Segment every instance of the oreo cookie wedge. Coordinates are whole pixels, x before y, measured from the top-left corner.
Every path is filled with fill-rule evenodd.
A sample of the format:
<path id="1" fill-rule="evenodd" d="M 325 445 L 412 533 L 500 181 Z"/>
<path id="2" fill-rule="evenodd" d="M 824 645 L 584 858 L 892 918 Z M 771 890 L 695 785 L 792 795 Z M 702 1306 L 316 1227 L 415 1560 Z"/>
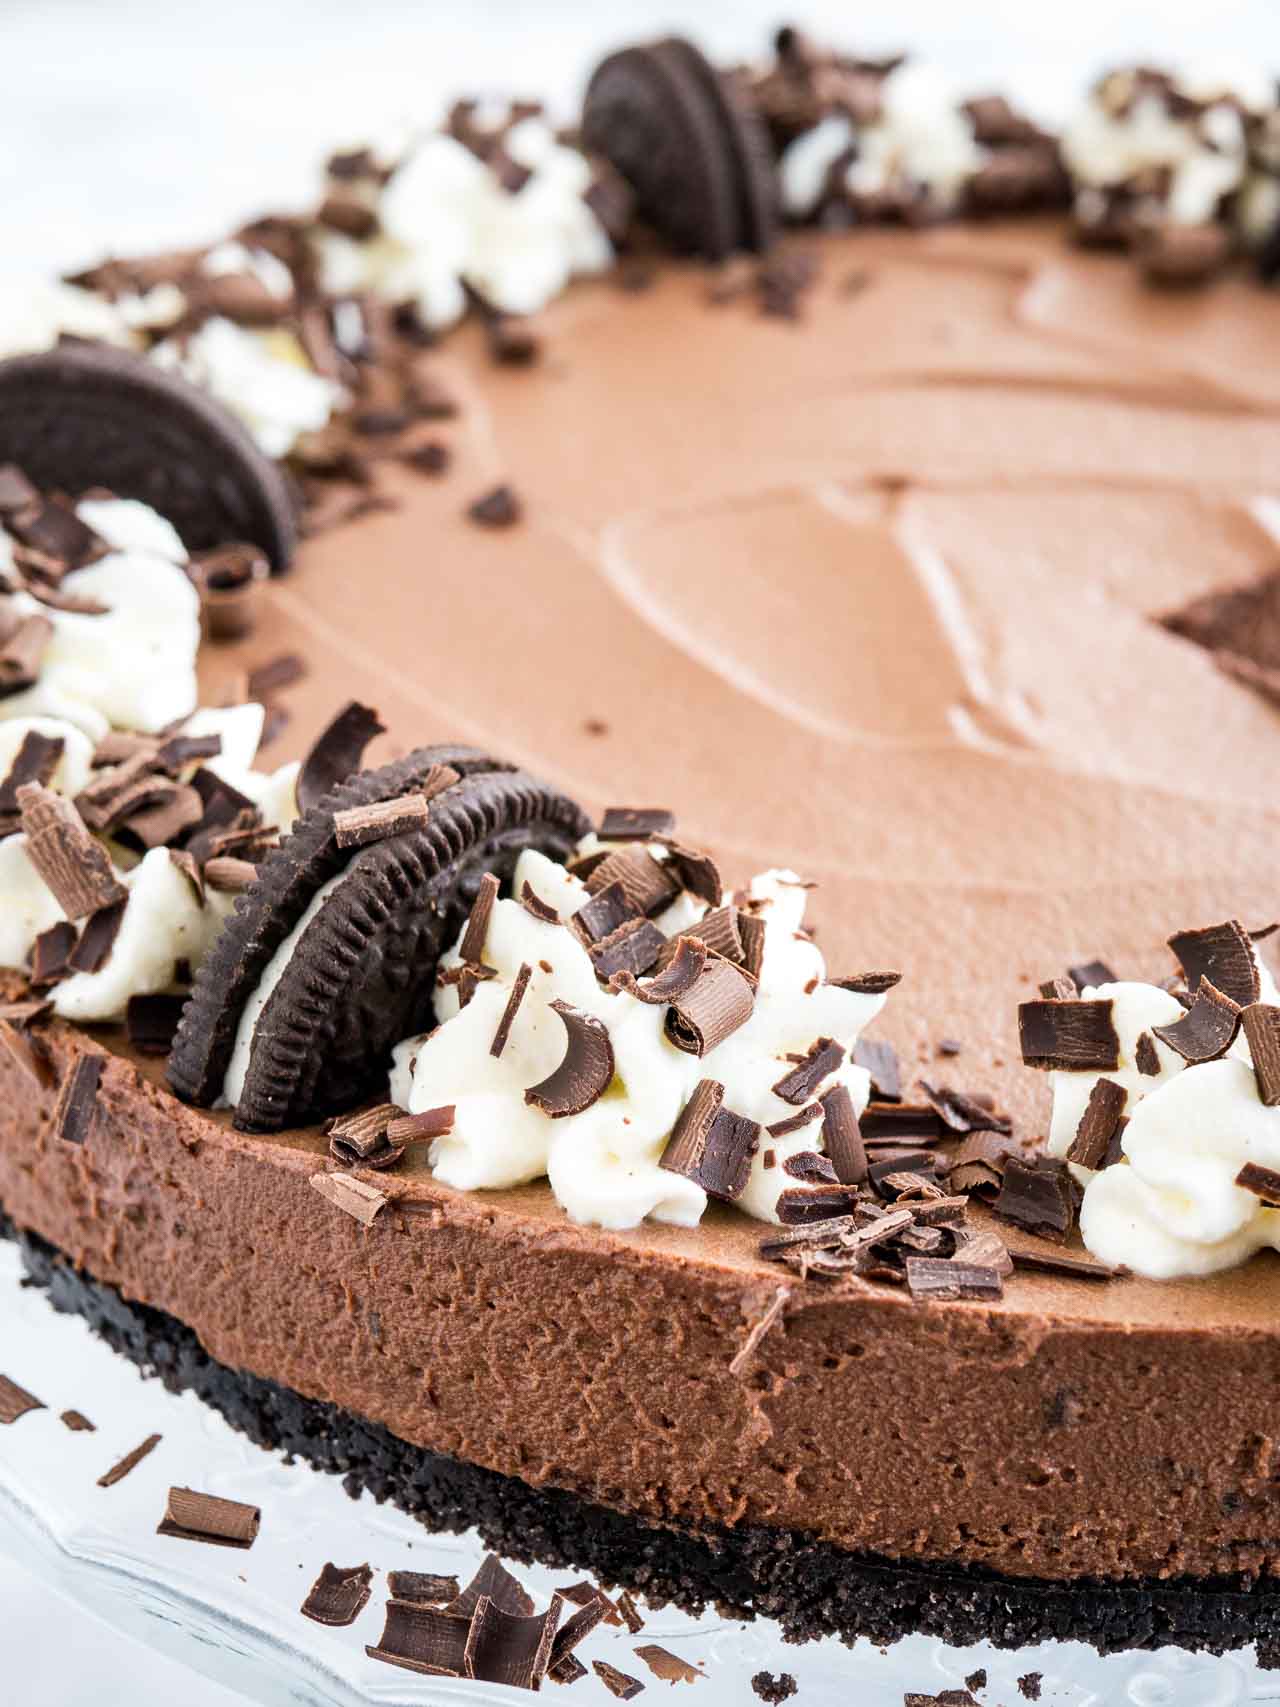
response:
<path id="1" fill-rule="evenodd" d="M 320 1118 L 352 1106 L 384 1075 L 393 1044 L 433 1023 L 431 1000 L 437 959 L 462 927 L 485 872 L 509 881 L 518 855 L 531 847 L 563 861 L 590 825 L 578 805 L 547 785 L 466 749 L 434 747 L 351 780 L 331 792 L 265 862 L 208 956 L 188 1003 L 170 1061 L 169 1082 L 178 1094 L 206 1105 L 220 1098 L 231 1070 L 237 1127 L 269 1132 Z M 342 849 L 335 818 L 351 809 L 410 795 L 440 763 L 459 771 L 459 781 L 432 798 L 426 819 L 370 845 Z M 247 1009 L 252 1028 L 236 1042 Z"/>
<path id="2" fill-rule="evenodd" d="M 668 43 L 627 47 L 607 57 L 592 74 L 583 103 L 582 136 L 587 148 L 605 157 L 631 186 L 639 213 L 679 252 L 720 261 L 744 242 L 735 164 L 716 105 L 700 78 L 690 70 L 683 54 L 666 51 Z"/>
<path id="3" fill-rule="evenodd" d="M 200 550 L 237 540 L 259 545 L 278 571 L 288 564 L 296 539 L 294 506 L 281 470 L 260 451 L 246 430 L 222 405 L 186 380 L 133 353 L 104 345 L 68 343 L 46 352 L 0 361 L 0 464 L 15 463 L 39 489 L 78 493 L 94 486 L 146 502 L 171 521 L 190 550 Z"/>
<path id="4" fill-rule="evenodd" d="M 699 85 L 714 110 L 731 163 L 736 195 L 738 228 L 737 247 L 761 254 L 770 249 L 778 234 L 778 182 L 767 130 L 747 91 L 718 71 L 695 44 L 682 37 L 670 37 L 657 44 L 657 50 L 667 61 L 679 64 Z"/>

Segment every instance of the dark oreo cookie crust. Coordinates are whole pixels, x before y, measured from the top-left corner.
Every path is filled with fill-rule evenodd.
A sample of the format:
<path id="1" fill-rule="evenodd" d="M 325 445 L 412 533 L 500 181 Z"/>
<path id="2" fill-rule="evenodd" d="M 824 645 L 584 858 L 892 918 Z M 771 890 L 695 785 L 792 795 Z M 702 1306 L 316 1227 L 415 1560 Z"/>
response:
<path id="1" fill-rule="evenodd" d="M 191 1390 L 259 1445 L 303 1458 L 319 1469 L 340 1475 L 353 1498 L 367 1488 L 379 1502 L 388 1500 L 432 1529 L 459 1533 L 476 1527 L 487 1546 L 513 1560 L 573 1570 L 640 1591 L 655 1604 L 670 1602 L 694 1614 L 713 1603 L 731 1617 L 773 1617 L 792 1641 L 835 1634 L 848 1642 L 862 1635 L 881 1645 L 918 1632 L 960 1647 L 984 1640 L 1004 1649 L 1045 1641 L 1083 1641 L 1103 1652 L 1176 1646 L 1219 1653 L 1254 1643 L 1269 1655 L 1280 1640 L 1280 1582 L 1229 1578 L 1066 1583 L 1004 1577 L 975 1569 L 946 1570 L 852 1555 L 797 1533 L 754 1526 L 697 1530 L 660 1527 L 551 1487 L 535 1488 L 513 1478 L 413 1446 L 371 1420 L 213 1360 L 183 1323 L 96 1281 L 43 1239 L 16 1231 L 0 1211 L 0 1235 L 18 1238 L 28 1274 L 60 1312 L 80 1314 L 107 1343 L 173 1392 Z"/>
<path id="2" fill-rule="evenodd" d="M 78 493 L 95 486 L 148 503 L 173 523 L 189 550 L 205 549 L 236 540 L 260 545 L 276 569 L 287 567 L 297 538 L 294 508 L 284 476 L 229 411 L 191 383 L 133 353 L 104 345 L 68 343 L 49 351 L 0 361 L 0 464 L 16 463 L 39 489 Z"/>
<path id="3" fill-rule="evenodd" d="M 170 1084 L 190 1101 L 210 1102 L 221 1090 L 240 1012 L 274 951 L 297 923 L 319 887 L 341 871 L 344 881 L 311 921 L 260 1014 L 235 1121 L 243 1130 L 270 1131 L 342 1110 L 360 1098 L 384 1069 L 392 1045 L 432 1023 L 431 995 L 436 959 L 461 927 L 485 871 L 507 880 L 521 851 L 531 847 L 563 860 L 590 825 L 574 801 L 523 773 L 501 768 L 470 749 L 435 747 L 356 778 L 331 792 L 267 860 L 217 941 L 196 983 L 171 1057 Z M 438 763 L 462 770 L 462 780 L 433 799 L 427 822 L 351 854 L 336 846 L 334 812 L 408 793 Z"/>
<path id="4" fill-rule="evenodd" d="M 606 157 L 632 188 L 640 214 L 678 251 L 719 262 L 745 242 L 740 217 L 736 165 L 717 106 L 682 54 L 665 51 L 665 45 L 628 47 L 607 57 L 592 74 L 583 104 L 582 133 L 586 147 Z"/>

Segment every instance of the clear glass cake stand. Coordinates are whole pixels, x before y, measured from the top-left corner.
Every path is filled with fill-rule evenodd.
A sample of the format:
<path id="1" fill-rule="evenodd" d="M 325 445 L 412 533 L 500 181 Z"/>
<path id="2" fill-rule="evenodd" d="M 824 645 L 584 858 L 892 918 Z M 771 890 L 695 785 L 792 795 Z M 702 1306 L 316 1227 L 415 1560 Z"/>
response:
<path id="1" fill-rule="evenodd" d="M 255 1448 L 191 1395 L 173 1396 L 108 1350 L 78 1318 L 56 1315 L 37 1288 L 22 1288 L 16 1248 L 0 1243 L 0 1370 L 44 1401 L 47 1408 L 0 1429 L 0 1550 L 81 1610 L 264 1706 L 363 1707 L 437 1703 L 516 1707 L 528 1694 L 475 1682 L 421 1678 L 367 1658 L 364 1644 L 377 1641 L 390 1568 L 470 1574 L 484 1553 L 476 1536 L 434 1536 L 394 1509 L 349 1499 L 337 1480 Z M 1280 1701 L 1280 1672 L 1259 1671 L 1250 1652 L 1218 1660 L 1173 1650 L 1102 1658 L 1078 1644 L 1050 1644 L 1011 1653 L 984 1647 L 957 1649 L 915 1637 L 883 1650 L 864 1642 L 850 1650 L 834 1640 L 788 1647 L 775 1626 L 648 1610 L 641 1635 L 601 1627 L 579 1651 L 584 1659 L 603 1658 L 662 1696 L 673 1687 L 695 1707 L 755 1707 L 749 1680 L 759 1671 L 790 1672 L 800 1685 L 795 1707 L 901 1707 L 906 1692 L 936 1693 L 985 1668 L 984 1707 L 1022 1707 L 1018 1679 L 1040 1672 L 1042 1702 L 1055 1707 L 1231 1707 L 1233 1703 Z M 263 1527 L 251 1551 L 241 1552 L 160 1537 L 155 1532 L 171 1484 L 189 1485 L 261 1506 Z M 373 1599 L 351 1627 L 331 1630 L 302 1618 L 298 1609 L 321 1565 L 367 1562 L 376 1569 Z M 633 1649 L 655 1641 L 702 1668 L 705 1682 L 667 1686 L 651 1674 Z M 152 1432 L 162 1443 L 127 1477 L 109 1490 L 96 1486 L 98 1476 Z M 566 1707 L 592 1707 L 613 1699 L 593 1673 L 565 1692 Z M 545 1596 L 567 1573 L 514 1566 L 533 1594 Z M 96 1432 L 70 1432 L 59 1418 L 70 1407 L 94 1421 Z"/>

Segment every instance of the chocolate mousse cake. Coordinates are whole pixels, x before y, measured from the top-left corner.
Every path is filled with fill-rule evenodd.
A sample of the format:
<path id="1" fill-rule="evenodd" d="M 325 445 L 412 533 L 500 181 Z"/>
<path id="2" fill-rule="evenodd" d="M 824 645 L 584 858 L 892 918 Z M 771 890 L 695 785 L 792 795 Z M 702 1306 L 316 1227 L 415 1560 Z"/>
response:
<path id="1" fill-rule="evenodd" d="M 465 102 L 407 149 L 340 152 L 312 213 L 263 219 L 203 251 L 102 264 L 46 292 L 47 318 L 0 374 L 0 1209 L 36 1280 L 144 1368 L 198 1393 L 251 1436 L 515 1557 L 575 1566 L 659 1600 L 776 1618 L 789 1635 L 1224 1648 L 1280 1644 L 1280 997 L 1268 966 L 1280 816 L 1264 795 L 1277 738 L 1274 250 L 1280 217 L 1277 92 L 1134 68 L 1105 78 L 1059 137 L 996 96 L 955 98 L 924 65 L 821 51 L 788 29 L 763 65 L 719 71 L 683 40 L 625 48 L 597 68 L 575 130 Z"/>

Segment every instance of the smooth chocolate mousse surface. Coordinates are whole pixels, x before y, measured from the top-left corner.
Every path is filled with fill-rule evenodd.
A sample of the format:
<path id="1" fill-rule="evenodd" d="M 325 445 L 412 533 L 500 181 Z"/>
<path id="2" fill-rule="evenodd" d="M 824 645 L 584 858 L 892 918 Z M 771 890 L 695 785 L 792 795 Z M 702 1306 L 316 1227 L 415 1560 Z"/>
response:
<path id="1" fill-rule="evenodd" d="M 1120 260 L 1070 251 L 1051 224 L 820 239 L 821 276 L 799 325 L 759 317 L 749 300 L 711 307 L 702 270 L 664 266 L 646 293 L 578 286 L 545 316 L 544 360 L 528 372 L 493 367 L 468 329 L 427 358 L 461 401 L 448 480 L 390 476 L 402 506 L 305 543 L 294 573 L 271 584 L 251 639 L 205 652 L 204 699 L 216 703 L 244 667 L 290 649 L 308 660 L 278 752 L 301 748 L 347 694 L 379 706 L 394 749 L 456 737 L 507 754 L 596 808 L 622 800 L 667 804 L 731 875 L 787 863 L 821 885 L 812 910 L 832 971 L 891 965 L 905 974 L 876 1028 L 927 1074 L 940 1038 L 963 1043 L 946 1076 L 999 1097 L 1024 1133 L 1044 1128 L 1044 1084 L 1017 1063 L 1015 1004 L 1067 963 L 1101 954 L 1125 976 L 1165 977 L 1170 930 L 1231 915 L 1262 926 L 1277 908 L 1276 712 L 1151 617 L 1274 566 L 1277 548 L 1253 507 L 1275 482 L 1280 302 L 1245 282 L 1175 299 L 1145 292 Z M 117 1039 L 52 1028 L 55 1050 L 109 1049 L 95 1129 L 82 1148 L 51 1135 L 51 1098 L 0 1055 L 0 1205 L 106 1284 L 189 1325 L 213 1358 L 375 1421 L 409 1444 L 667 1524 L 793 1529 L 852 1552 L 1049 1580 L 1269 1576 L 1280 1567 L 1280 1476 L 1273 1416 L 1280 1365 L 1280 1264 L 1270 1255 L 1209 1281 L 1093 1283 L 1017 1272 L 999 1303 L 914 1304 L 892 1289 L 827 1292 L 758 1259 L 759 1224 L 714 1210 L 700 1228 L 607 1233 L 570 1224 L 543 1186 L 463 1195 L 433 1183 L 419 1154 L 375 1182 L 393 1200 L 367 1230 L 310 1189 L 327 1147 L 318 1132 L 251 1138 L 167 1095 L 155 1064 L 132 1061 Z M 526 520 L 498 533 L 467 521 L 466 503 L 502 479 L 518 487 Z M 783 1285 L 784 1314 L 737 1375 L 728 1366 Z"/>

